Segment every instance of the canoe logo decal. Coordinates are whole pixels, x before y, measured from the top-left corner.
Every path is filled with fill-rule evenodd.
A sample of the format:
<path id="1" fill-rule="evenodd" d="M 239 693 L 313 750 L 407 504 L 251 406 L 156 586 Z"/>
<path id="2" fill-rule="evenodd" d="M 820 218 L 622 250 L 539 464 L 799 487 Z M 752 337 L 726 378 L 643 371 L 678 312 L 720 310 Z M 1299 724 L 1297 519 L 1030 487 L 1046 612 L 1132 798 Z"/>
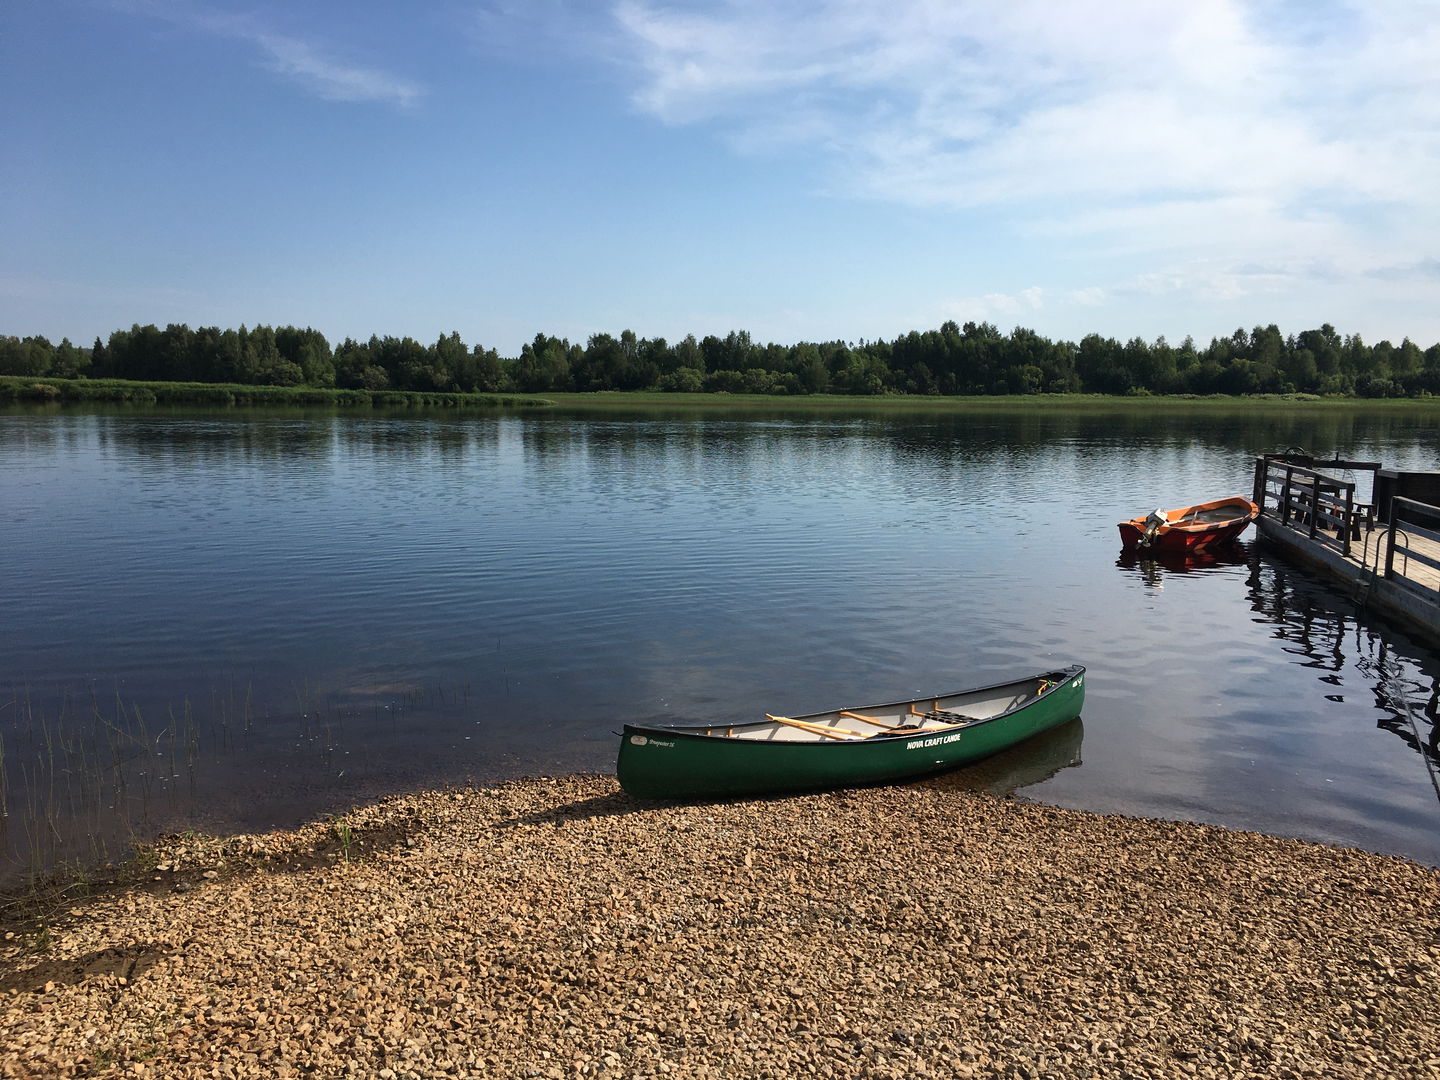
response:
<path id="1" fill-rule="evenodd" d="M 949 735 L 913 741 L 906 745 L 907 750 L 926 748 L 951 743 L 957 741 L 962 737 L 962 733 L 955 733 Z"/>
<path id="2" fill-rule="evenodd" d="M 1084 677 L 1085 676 L 1081 675 L 1074 680 L 1071 684 L 1071 688 L 1078 688 L 1082 686 Z"/>
<path id="3" fill-rule="evenodd" d="M 630 739 L 631 745 L 641 746 L 646 745 L 648 741 L 647 737 L 640 735 L 631 735 Z"/>

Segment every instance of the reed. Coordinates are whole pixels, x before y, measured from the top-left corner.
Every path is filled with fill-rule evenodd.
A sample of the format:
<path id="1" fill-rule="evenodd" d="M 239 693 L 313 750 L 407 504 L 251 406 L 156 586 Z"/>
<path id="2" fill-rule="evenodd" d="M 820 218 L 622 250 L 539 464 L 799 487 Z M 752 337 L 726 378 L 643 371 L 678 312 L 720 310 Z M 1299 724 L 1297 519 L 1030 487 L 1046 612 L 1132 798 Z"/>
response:
<path id="1" fill-rule="evenodd" d="M 9 812 L 9 787 L 8 768 L 5 750 L 5 735 L 3 726 L 0 726 L 0 831 L 8 826 Z"/>
<path id="2" fill-rule="evenodd" d="M 137 381 L 114 379 L 65 379 L 45 377 L 0 376 L 0 402 L 68 403 L 75 402 L 118 402 L 147 405 L 168 404 L 227 406 L 284 405 L 356 407 L 498 408 L 542 408 L 551 405 L 548 399 L 529 395 L 348 390 L 308 387 L 259 386 L 181 382 Z"/>
<path id="3" fill-rule="evenodd" d="M 352 849 L 354 842 L 354 836 L 352 828 L 348 823 L 336 822 L 334 826 L 334 830 L 342 861 L 348 864 L 351 860 Z"/>
<path id="4" fill-rule="evenodd" d="M 1199 413 L 1348 411 L 1377 412 L 1434 412 L 1436 398 L 1390 398 L 1322 397 L 1310 394 L 1204 395 L 1145 395 L 1059 394 L 955 396 L 889 394 L 872 396 L 832 394 L 776 396 L 759 394 L 679 393 L 655 391 L 599 392 L 546 392 L 547 400 L 568 411 L 606 411 L 639 410 L 757 412 L 853 412 L 956 413 L 992 411 L 1149 413 L 1158 410 Z"/>
<path id="5" fill-rule="evenodd" d="M 286 764 L 339 778 L 364 761 L 350 758 L 349 736 L 387 728 L 401 730 L 412 710 L 457 708 L 470 689 L 439 686 L 398 689 L 381 699 L 306 682 L 281 695 L 282 706 L 273 711 L 258 704 L 253 685 L 238 682 L 213 688 L 198 700 L 188 696 L 169 704 L 129 700 L 119 693 L 107 695 L 90 688 L 57 692 L 53 700 L 35 698 L 27 686 L 0 693 L 0 913 L 16 889 L 55 901 L 89 887 L 86 881 L 140 871 L 123 866 L 163 831 L 188 825 L 214 812 L 216 792 L 231 790 L 230 779 L 250 761 L 271 768 L 282 753 Z M 334 837 L 347 862 L 360 850 L 359 838 L 337 821 Z"/>

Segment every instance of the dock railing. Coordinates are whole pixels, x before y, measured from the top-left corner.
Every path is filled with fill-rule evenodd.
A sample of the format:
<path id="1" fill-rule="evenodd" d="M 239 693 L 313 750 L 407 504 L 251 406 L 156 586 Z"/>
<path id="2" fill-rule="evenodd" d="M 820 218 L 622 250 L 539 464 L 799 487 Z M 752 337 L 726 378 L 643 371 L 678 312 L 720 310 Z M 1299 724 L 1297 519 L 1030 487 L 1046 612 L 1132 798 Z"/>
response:
<path id="1" fill-rule="evenodd" d="M 1384 576 L 1415 594 L 1434 603 L 1440 603 L 1440 590 L 1436 584 L 1440 579 L 1440 530 L 1440 507 L 1395 495 L 1391 502 L 1391 515 L 1386 542 Z"/>
<path id="2" fill-rule="evenodd" d="M 1256 461 L 1254 497 L 1261 513 L 1306 534 L 1311 540 L 1349 556 L 1351 539 L 1359 539 L 1362 524 L 1367 527 L 1373 523 L 1373 506 L 1356 499 L 1356 483 L 1298 464 L 1282 455 L 1267 455 Z M 1342 465 L 1370 463 L 1337 463 Z"/>

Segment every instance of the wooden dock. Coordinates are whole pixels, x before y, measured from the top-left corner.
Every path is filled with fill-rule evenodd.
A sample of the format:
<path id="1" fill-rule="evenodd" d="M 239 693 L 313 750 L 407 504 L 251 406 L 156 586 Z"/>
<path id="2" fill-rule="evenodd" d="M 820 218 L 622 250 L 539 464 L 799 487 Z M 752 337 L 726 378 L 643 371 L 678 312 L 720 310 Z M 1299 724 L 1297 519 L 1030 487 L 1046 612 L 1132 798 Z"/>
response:
<path id="1" fill-rule="evenodd" d="M 1440 507 L 1397 496 L 1387 499 L 1388 522 L 1376 520 L 1374 503 L 1359 499 L 1354 481 L 1274 455 L 1256 462 L 1255 499 L 1262 510 L 1256 524 L 1259 534 L 1286 554 L 1326 574 L 1359 603 L 1396 618 L 1433 641 L 1440 641 Z M 1379 470 L 1379 462 L 1333 462 L 1323 464 L 1351 469 Z"/>

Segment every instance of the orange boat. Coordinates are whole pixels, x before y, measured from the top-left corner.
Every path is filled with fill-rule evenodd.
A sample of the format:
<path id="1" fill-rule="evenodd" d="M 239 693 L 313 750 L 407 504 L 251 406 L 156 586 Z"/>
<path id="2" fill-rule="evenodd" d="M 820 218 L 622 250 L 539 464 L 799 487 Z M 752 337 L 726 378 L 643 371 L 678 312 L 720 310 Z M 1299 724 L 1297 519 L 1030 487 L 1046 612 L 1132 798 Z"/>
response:
<path id="1" fill-rule="evenodd" d="M 1239 495 L 1169 511 L 1157 509 L 1145 517 L 1122 522 L 1118 526 L 1124 547 L 1162 551 L 1185 551 L 1207 547 L 1233 540 L 1258 516 L 1259 507 L 1252 501 Z"/>

